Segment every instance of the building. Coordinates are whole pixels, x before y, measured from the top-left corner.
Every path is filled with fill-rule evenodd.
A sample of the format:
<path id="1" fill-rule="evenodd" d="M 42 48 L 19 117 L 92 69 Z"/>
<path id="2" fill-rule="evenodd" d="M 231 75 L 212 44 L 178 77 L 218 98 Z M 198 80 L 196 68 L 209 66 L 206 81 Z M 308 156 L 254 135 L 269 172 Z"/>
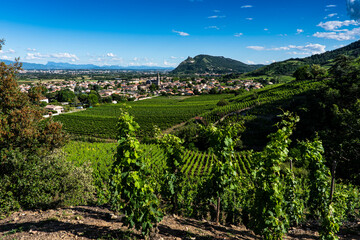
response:
<path id="1" fill-rule="evenodd" d="M 61 106 L 51 105 L 47 105 L 45 108 L 45 110 L 52 111 L 57 111 L 55 112 L 60 113 L 64 111 L 64 108 Z"/>

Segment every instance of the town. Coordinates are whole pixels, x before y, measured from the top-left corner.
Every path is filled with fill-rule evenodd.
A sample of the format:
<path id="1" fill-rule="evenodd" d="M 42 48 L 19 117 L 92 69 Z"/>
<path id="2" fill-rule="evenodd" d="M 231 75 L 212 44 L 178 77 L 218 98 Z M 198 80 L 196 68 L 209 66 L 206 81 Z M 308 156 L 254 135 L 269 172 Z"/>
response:
<path id="1" fill-rule="evenodd" d="M 53 79 L 43 79 L 42 81 L 40 76 L 27 81 L 21 81 L 19 86 L 22 92 L 30 92 L 34 88 L 40 88 L 43 95 L 40 101 L 44 103 L 44 108 L 55 113 L 59 113 L 70 110 L 70 106 L 79 109 L 96 106 L 101 103 L 115 103 L 129 101 L 136 101 L 158 96 L 187 96 L 207 94 L 238 93 L 264 87 L 260 82 L 252 80 L 232 79 L 227 80 L 221 79 L 217 76 L 174 77 L 164 73 L 143 72 L 135 76 L 121 75 L 122 77 L 109 76 L 110 71 L 97 71 L 98 75 L 102 74 L 103 78 L 95 77 L 89 77 L 89 71 L 70 71 L 63 70 L 59 71 L 43 71 L 42 74 L 53 75 L 60 74 L 60 76 L 53 76 Z M 69 79 L 61 78 L 61 74 L 75 76 Z M 267 83 L 272 85 L 272 82 Z"/>

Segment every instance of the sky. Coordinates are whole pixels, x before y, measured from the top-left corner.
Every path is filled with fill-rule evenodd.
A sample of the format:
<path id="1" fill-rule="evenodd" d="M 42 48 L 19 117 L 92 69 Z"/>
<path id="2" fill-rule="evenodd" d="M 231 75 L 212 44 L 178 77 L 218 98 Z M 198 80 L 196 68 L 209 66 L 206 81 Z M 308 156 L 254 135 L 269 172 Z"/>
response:
<path id="1" fill-rule="evenodd" d="M 301 58 L 341 47 L 360 39 L 360 24 L 357 20 L 360 15 L 360 0 L 104 0 L 100 1 L 66 0 L 23 0 L 11 1 L 0 0 L 0 38 L 5 39 L 6 44 L 0 52 L 0 59 L 12 60 L 16 57 L 20 57 L 20 61 L 33 63 L 62 62 L 81 64 L 134 66 L 152 66 L 175 67 L 189 56 L 193 57 L 199 54 L 206 54 L 231 58 L 250 64 L 267 64 L 292 58 Z"/>

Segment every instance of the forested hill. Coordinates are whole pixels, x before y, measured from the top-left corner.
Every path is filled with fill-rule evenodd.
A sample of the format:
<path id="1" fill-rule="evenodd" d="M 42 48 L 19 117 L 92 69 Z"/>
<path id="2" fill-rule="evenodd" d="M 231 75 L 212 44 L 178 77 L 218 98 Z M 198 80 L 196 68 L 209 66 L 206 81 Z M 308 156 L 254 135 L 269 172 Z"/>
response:
<path id="1" fill-rule="evenodd" d="M 203 55 L 199 55 L 193 58 L 189 57 L 181 63 L 177 68 L 172 71 L 172 73 L 177 74 L 213 73 L 228 73 L 232 72 L 243 73 L 252 71 L 265 65 L 249 65 L 239 61 L 228 58 L 217 56 Z"/>
<path id="2" fill-rule="evenodd" d="M 360 40 L 348 45 L 337 49 L 320 54 L 313 55 L 309 57 L 303 58 L 295 58 L 289 59 L 285 61 L 279 62 L 274 63 L 255 70 L 247 75 L 250 76 L 271 75 L 292 75 L 297 68 L 301 66 L 314 64 L 327 65 L 331 65 L 332 61 L 339 55 L 342 54 L 355 57 L 360 57 Z"/>

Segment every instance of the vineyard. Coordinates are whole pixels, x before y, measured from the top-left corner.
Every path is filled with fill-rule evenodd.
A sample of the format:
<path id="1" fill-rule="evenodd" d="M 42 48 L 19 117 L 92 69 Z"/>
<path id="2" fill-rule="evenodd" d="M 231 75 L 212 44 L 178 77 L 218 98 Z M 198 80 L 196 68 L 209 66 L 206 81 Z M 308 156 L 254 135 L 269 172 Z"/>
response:
<path id="1" fill-rule="evenodd" d="M 235 114 L 244 110 L 263 105 L 268 104 L 272 104 L 280 102 L 285 102 L 297 96 L 299 96 L 312 90 L 318 90 L 325 86 L 322 81 L 309 81 L 294 81 L 290 83 L 286 84 L 280 84 L 268 86 L 262 89 L 257 90 L 246 93 L 231 99 L 230 98 L 231 104 L 226 106 L 221 107 L 217 107 L 212 110 L 205 113 L 201 115 L 208 123 L 213 123 L 219 120 L 225 116 Z"/>
<path id="2" fill-rule="evenodd" d="M 114 156 L 116 149 L 116 143 L 93 143 L 76 141 L 72 141 L 63 148 L 66 155 L 67 160 L 73 162 L 78 166 L 86 164 L 90 164 L 93 169 L 93 173 L 95 184 L 98 188 L 98 190 L 103 188 L 104 184 L 106 185 L 109 180 L 111 168 L 114 161 Z M 181 172 L 190 180 L 194 180 L 209 176 L 212 170 L 213 165 L 217 159 L 213 153 L 188 150 L 185 150 L 182 156 L 185 163 L 181 168 Z M 157 177 L 163 174 L 166 160 L 166 156 L 163 151 L 158 145 L 152 144 L 146 145 L 141 145 L 142 155 L 142 160 L 148 162 L 152 170 L 152 174 Z M 251 167 L 250 159 L 249 158 L 252 152 L 245 151 L 235 153 L 232 161 L 238 174 L 241 175 L 248 174 Z"/>
<path id="3" fill-rule="evenodd" d="M 135 118 L 135 121 L 139 123 L 140 127 L 140 135 L 145 135 L 150 133 L 155 125 L 163 130 L 190 119 L 214 108 L 220 99 L 226 99 L 235 96 L 230 94 L 220 95 L 207 95 L 188 97 L 159 97 L 148 100 L 133 102 L 126 104 L 132 107 L 129 111 Z M 120 112 L 121 104 L 113 104 L 111 105 L 104 105 L 76 113 L 59 115 L 54 117 L 56 121 L 59 121 L 63 123 L 65 130 L 71 134 L 96 137 L 101 138 L 116 138 L 116 125 Z"/>

